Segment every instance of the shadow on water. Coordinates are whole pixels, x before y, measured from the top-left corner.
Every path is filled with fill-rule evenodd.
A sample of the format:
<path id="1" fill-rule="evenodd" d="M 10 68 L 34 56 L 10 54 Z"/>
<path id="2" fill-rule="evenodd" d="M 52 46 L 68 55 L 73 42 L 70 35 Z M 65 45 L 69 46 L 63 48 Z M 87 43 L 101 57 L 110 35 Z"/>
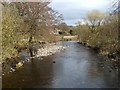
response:
<path id="1" fill-rule="evenodd" d="M 39 88 L 43 87 L 48 88 L 90 88 L 100 88 L 117 87 L 118 78 L 117 77 L 117 73 L 113 71 L 111 72 L 107 72 L 109 71 L 107 67 L 107 66 L 104 65 L 104 60 L 99 56 L 92 50 L 77 43 L 77 42 L 70 41 L 68 42 L 60 42 L 56 44 L 66 45 L 69 46 L 69 47 L 62 51 L 51 56 L 45 57 L 43 60 L 39 59 L 34 59 L 33 62 L 25 63 L 23 67 L 20 69 L 14 72 L 3 76 L 3 88 L 23 87 L 24 88 Z M 55 61 L 55 63 L 52 62 Z"/>

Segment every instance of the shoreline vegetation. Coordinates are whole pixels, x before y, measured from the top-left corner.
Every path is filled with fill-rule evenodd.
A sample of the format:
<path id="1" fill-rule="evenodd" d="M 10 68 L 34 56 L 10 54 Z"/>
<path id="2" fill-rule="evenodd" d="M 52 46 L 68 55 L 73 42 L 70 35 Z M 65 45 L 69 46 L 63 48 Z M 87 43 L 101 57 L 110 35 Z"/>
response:
<path id="1" fill-rule="evenodd" d="M 119 73 L 118 70 L 119 72 L 119 68 L 120 62 L 119 63 L 120 58 L 120 54 L 119 53 L 115 54 L 109 54 L 105 55 L 100 52 L 100 48 L 96 47 L 94 47 L 86 45 L 86 43 L 79 42 L 77 43 L 81 44 L 86 47 L 90 48 L 96 52 L 97 54 L 98 52 L 98 55 L 104 59 L 104 64 L 105 62 L 109 65 L 107 66 L 111 68 L 110 69 L 117 71 Z M 112 70 L 108 71 L 111 72 L 111 71 Z"/>
<path id="2" fill-rule="evenodd" d="M 26 3 L 18 2 L 9 2 L 11 3 L 4 2 L 0 3 L 2 4 L 2 41 L 2 61 L 3 61 L 7 58 L 13 57 L 14 56 L 18 56 L 22 49 L 28 49 L 32 58 L 33 55 L 32 50 L 32 45 L 35 43 L 39 43 L 39 41 L 48 42 L 55 42 L 58 40 L 56 35 L 54 35 L 54 25 L 63 22 L 62 19 L 62 18 L 59 13 L 55 11 L 50 7 L 49 8 L 50 1 L 48 0 L 48 2 L 44 1 L 40 2 L 24 2 Z"/>
<path id="3" fill-rule="evenodd" d="M 23 62 L 21 60 L 19 56 L 23 50 L 27 51 L 30 55 L 29 57 L 33 57 L 31 59 L 35 56 L 33 55 L 36 54 L 36 50 L 34 46 L 34 44 L 39 44 L 41 48 L 42 46 L 43 48 L 46 43 L 51 43 L 55 42 L 59 40 L 59 36 L 58 38 L 54 33 L 54 28 L 56 23 L 58 26 L 58 24 L 63 22 L 61 14 L 60 14 L 56 11 L 52 9 L 49 5 L 51 2 L 48 0 L 47 2 L 43 0 L 42 2 L 24 2 L 26 3 L 18 2 L 9 2 L 11 3 L 6 2 L 2 2 L 2 24 L 2 57 L 1 64 L 2 62 L 3 72 L 5 67 L 7 71 L 14 71 L 14 67 L 15 68 L 23 66 Z M 60 46 L 59 49 L 61 48 Z M 57 50 L 56 48 L 55 50 Z"/>

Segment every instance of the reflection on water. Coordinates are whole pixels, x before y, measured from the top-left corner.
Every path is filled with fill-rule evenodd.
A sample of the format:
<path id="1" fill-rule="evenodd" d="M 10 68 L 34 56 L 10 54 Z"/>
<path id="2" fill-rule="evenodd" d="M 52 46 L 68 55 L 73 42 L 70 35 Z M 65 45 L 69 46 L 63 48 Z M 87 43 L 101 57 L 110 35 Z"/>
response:
<path id="1" fill-rule="evenodd" d="M 47 57 L 42 60 L 38 59 L 34 59 L 34 61 L 27 63 L 20 69 L 8 75 L 3 76 L 3 87 L 7 87 L 5 88 L 12 87 L 30 87 L 37 88 L 44 87 L 49 88 L 47 87 L 54 88 L 94 88 L 117 87 L 117 83 L 118 81 L 116 72 L 112 71 L 113 72 L 108 72 L 107 68 L 104 66 L 102 58 L 98 56 L 97 55 L 94 51 L 81 45 L 76 42 L 70 42 L 72 41 L 68 42 L 59 42 L 58 44 L 66 45 L 70 46 L 68 48 L 61 52 L 51 56 Z M 57 63 L 53 63 L 54 60 Z"/>

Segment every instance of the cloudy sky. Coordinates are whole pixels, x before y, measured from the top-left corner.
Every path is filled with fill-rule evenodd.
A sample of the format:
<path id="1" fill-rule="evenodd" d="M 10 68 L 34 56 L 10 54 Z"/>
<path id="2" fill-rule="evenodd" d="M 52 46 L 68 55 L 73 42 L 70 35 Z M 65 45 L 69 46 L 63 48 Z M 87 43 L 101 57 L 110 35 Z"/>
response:
<path id="1" fill-rule="evenodd" d="M 85 17 L 86 13 L 87 13 L 92 10 L 100 10 L 102 12 L 106 12 L 110 10 L 108 9 L 112 6 L 111 5 L 112 0 L 52 0 L 52 2 L 50 6 L 55 10 L 56 10 L 63 15 L 63 17 L 65 21 L 68 25 L 73 25 L 82 18 Z"/>

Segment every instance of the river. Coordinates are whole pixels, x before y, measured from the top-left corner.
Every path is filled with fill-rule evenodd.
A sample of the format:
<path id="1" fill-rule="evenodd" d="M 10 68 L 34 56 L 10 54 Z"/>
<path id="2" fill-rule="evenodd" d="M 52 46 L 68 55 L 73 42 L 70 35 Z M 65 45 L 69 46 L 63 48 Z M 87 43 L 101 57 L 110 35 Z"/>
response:
<path id="1" fill-rule="evenodd" d="M 93 50 L 89 48 L 77 43 L 78 42 L 72 41 L 67 42 L 63 41 L 65 42 L 61 42 L 57 43 L 60 44 L 69 46 L 64 50 L 53 55 L 43 58 L 43 60 L 39 59 L 35 59 L 31 62 L 25 63 L 24 66 L 16 71 L 9 74 L 3 76 L 2 81 L 3 88 L 46 88 L 105 88 L 118 87 L 118 80 L 117 73 L 113 70 L 110 71 L 108 67 L 104 64 L 104 60 Z M 55 61 L 54 63 L 52 62 Z"/>

